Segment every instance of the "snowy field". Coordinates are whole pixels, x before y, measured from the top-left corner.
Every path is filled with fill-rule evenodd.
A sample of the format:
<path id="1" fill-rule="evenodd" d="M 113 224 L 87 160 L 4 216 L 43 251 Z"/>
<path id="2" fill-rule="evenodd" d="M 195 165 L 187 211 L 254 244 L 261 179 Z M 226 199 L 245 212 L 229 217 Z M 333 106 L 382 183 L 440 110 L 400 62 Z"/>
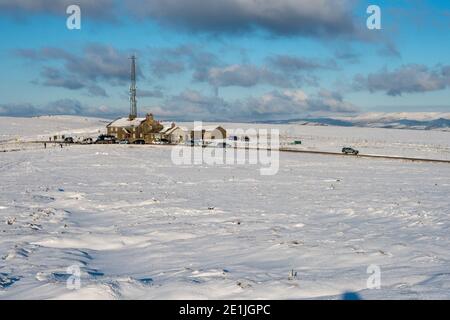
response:
<path id="1" fill-rule="evenodd" d="M 84 138 L 90 137 L 95 138 L 100 134 L 104 133 L 106 125 L 112 120 L 74 116 L 43 116 L 39 117 L 28 118 L 6 117 L 0 117 L 0 152 L 3 151 L 30 149 L 40 149 L 43 145 L 37 145 L 26 142 L 35 141 L 48 141 L 51 136 L 52 140 L 55 135 L 61 136 L 61 135 Z"/>
<path id="2" fill-rule="evenodd" d="M 279 125 L 269 124 L 233 124 L 227 123 L 222 125 L 228 130 L 237 128 L 241 128 L 247 130 L 253 128 L 270 130 L 271 129 L 278 129 L 280 133 L 280 142 L 282 146 L 303 150 L 316 151 L 340 152 L 343 147 L 348 146 L 356 148 L 363 154 L 372 154 L 394 156 L 400 156 L 433 159 L 450 160 L 450 132 L 427 130 L 392 129 L 374 128 L 352 127 L 320 126 L 316 126 L 293 124 L 285 124 Z M 302 146 L 292 146 L 288 144 L 296 140 L 302 141 Z"/>
<path id="3" fill-rule="evenodd" d="M 373 154 L 393 156 L 401 156 L 432 159 L 450 160 L 450 132 L 435 130 L 418 130 L 325 126 L 315 126 L 296 124 L 279 124 L 281 125 L 226 123 L 204 123 L 204 125 L 221 125 L 230 132 L 235 129 L 278 129 L 280 133 L 280 142 L 282 147 L 296 148 L 302 150 L 340 152 L 342 148 L 348 146 L 356 148 L 363 154 Z M 95 138 L 101 133 L 105 133 L 105 127 L 111 120 L 70 116 L 47 116 L 36 118 L 12 118 L 0 117 L 0 152 L 4 150 L 40 149 L 43 145 L 28 144 L 23 142 L 32 141 L 48 141 L 49 137 L 56 135 L 73 136 L 76 140 L 90 137 Z M 289 145 L 296 140 L 302 140 L 302 146 Z M 177 123 L 184 127 L 192 127 L 194 123 Z"/>
<path id="4" fill-rule="evenodd" d="M 345 292 L 357 292 L 362 298 L 411 299 L 450 298 L 450 169 L 449 165 L 298 154 L 281 154 L 280 172 L 274 176 L 261 176 L 256 166 L 176 167 L 170 160 L 171 149 L 167 147 L 135 146 L 98 146 L 94 145 L 3 153 L 0 157 L 1 192 L 0 197 L 0 299 L 46 298 L 164 299 L 213 298 L 225 299 L 244 298 L 256 299 L 339 298 Z M 372 264 L 381 266 L 381 290 L 366 289 L 367 267 Z M 81 266 L 81 290 L 71 291 L 66 288 L 67 266 Z"/>
<path id="5" fill-rule="evenodd" d="M 105 127 L 110 121 L 104 119 L 84 117 L 74 116 L 43 116 L 39 117 L 27 118 L 5 117 L 0 117 L 0 142 L 4 142 L 14 140 L 25 141 L 29 139 L 41 139 L 48 140 L 48 137 L 57 134 L 75 135 L 79 134 L 88 135 L 98 135 L 99 131 L 103 131 Z"/>
<path id="6" fill-rule="evenodd" d="M 65 123 L 51 119 L 29 122 L 25 130 L 21 125 L 30 119 L 0 118 L 4 150 L 14 140 L 20 151 L 0 153 L 0 299 L 190 299 L 205 298 L 228 299 L 340 299 L 345 292 L 356 292 L 364 299 L 450 299 L 450 165 L 445 164 L 306 154 L 281 153 L 279 173 L 273 176 L 261 176 L 258 165 L 220 166 L 175 166 L 171 160 L 171 147 L 153 146 L 102 145 L 58 147 L 26 144 L 22 142 L 57 133 L 93 135 L 105 125 L 105 120 L 63 117 Z M 298 136 L 304 140 L 303 148 L 334 149 L 347 144 L 378 153 L 398 152 L 404 155 L 447 159 L 449 146 L 448 132 L 281 125 L 272 127 L 284 129 L 286 141 Z M 367 290 L 367 269 L 371 264 L 381 268 L 381 289 Z M 81 288 L 69 291 L 67 267 L 79 266 L 81 273 Z M 245 127 L 238 124 L 224 124 L 224 128 Z"/>

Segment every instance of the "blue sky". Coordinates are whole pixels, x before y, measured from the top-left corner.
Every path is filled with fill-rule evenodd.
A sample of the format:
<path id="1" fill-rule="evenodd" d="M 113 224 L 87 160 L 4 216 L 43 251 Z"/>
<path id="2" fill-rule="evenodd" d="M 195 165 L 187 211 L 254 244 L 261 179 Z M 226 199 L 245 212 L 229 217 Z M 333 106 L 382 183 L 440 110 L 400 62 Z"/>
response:
<path id="1" fill-rule="evenodd" d="M 73 1 L 65 0 L 0 0 L 0 115 L 77 114 L 110 117 L 127 114 L 129 109 L 128 88 L 129 56 L 134 53 L 138 56 L 139 73 L 138 86 L 138 108 L 140 113 L 151 112 L 164 119 L 207 120 L 243 120 L 247 121 L 349 115 L 370 111 L 450 111 L 450 2 L 444 1 L 277 0 L 216 0 L 212 1 L 192 0 L 124 0 Z M 65 7 L 75 3 L 81 7 L 81 30 L 67 30 Z M 381 8 L 381 30 L 368 30 L 366 26 L 366 9 L 371 3 Z"/>

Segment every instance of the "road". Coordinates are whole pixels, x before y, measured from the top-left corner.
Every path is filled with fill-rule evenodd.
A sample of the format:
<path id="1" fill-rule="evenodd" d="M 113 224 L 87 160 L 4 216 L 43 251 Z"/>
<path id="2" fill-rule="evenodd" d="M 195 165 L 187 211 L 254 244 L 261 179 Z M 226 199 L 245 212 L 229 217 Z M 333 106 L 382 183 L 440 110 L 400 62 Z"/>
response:
<path id="1" fill-rule="evenodd" d="M 345 156 L 349 157 L 368 158 L 392 159 L 397 160 L 417 161 L 419 162 L 428 162 L 445 163 L 449 164 L 450 160 L 435 159 L 417 158 L 400 156 L 380 155 L 368 154 L 350 155 L 346 155 L 342 153 L 338 152 L 317 151 L 309 150 L 304 150 L 284 148 L 280 148 L 279 151 L 282 152 L 300 153 L 317 154 L 327 155 L 334 156 Z"/>
<path id="2" fill-rule="evenodd" d="M 418 162 L 422 162 L 443 163 L 450 164 L 450 160 L 436 159 L 419 158 L 400 156 L 385 155 L 371 154 L 346 155 L 340 152 L 321 151 L 311 150 L 305 150 L 282 147 L 278 149 L 281 152 L 299 153 L 314 154 L 333 156 L 341 156 L 363 158 L 376 158 L 381 159 L 400 160 Z M 39 144 L 43 144 L 45 142 L 39 141 L 31 141 L 27 143 Z M 151 145 L 158 147 L 169 147 L 173 145 Z M 14 150 L 3 150 L 6 152 L 17 151 L 21 151 L 19 148 Z M 62 142 L 47 142 L 48 145 L 54 143 L 59 144 Z M 75 144 L 82 146 L 87 146 L 89 145 Z M 68 144 L 63 143 L 64 146 Z M 146 147 L 143 144 L 142 147 Z"/>

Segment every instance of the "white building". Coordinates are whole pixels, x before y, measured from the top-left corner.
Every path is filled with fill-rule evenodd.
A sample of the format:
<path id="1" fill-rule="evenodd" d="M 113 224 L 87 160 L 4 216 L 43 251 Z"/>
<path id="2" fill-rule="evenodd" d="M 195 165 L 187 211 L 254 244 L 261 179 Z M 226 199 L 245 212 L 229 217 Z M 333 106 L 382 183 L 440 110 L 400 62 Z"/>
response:
<path id="1" fill-rule="evenodd" d="M 191 140 L 201 140 L 205 141 L 210 140 L 223 140 L 227 138 L 227 132 L 223 127 L 219 126 L 199 126 L 192 129 L 191 128 L 189 135 Z"/>
<path id="2" fill-rule="evenodd" d="M 168 123 L 163 123 L 163 129 L 159 132 L 159 136 L 160 140 L 171 144 L 178 144 L 183 143 L 186 141 L 187 129 L 182 127 L 178 126 L 174 123 L 166 124 Z"/>

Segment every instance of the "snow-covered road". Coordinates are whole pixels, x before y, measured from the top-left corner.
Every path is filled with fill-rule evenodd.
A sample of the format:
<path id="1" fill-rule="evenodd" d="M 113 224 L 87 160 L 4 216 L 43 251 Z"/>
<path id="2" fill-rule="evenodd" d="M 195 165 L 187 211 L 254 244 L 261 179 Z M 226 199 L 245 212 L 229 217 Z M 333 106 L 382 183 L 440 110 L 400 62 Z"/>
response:
<path id="1" fill-rule="evenodd" d="M 318 155 L 282 153 L 279 173 L 274 176 L 260 176 L 258 166 L 176 166 L 171 163 L 170 148 L 143 146 L 97 146 L 93 145 L 7 153 L 0 154 L 0 299 L 17 298 L 134 298 L 156 299 L 175 298 L 266 298 L 281 299 L 312 298 L 338 298 L 345 292 L 358 292 L 362 298 L 450 298 L 450 165 L 348 157 L 326 157 Z M 373 264 L 381 267 L 381 290 L 366 289 L 367 267 Z M 74 265 L 81 267 L 81 290 L 66 289 L 67 268 Z"/>

